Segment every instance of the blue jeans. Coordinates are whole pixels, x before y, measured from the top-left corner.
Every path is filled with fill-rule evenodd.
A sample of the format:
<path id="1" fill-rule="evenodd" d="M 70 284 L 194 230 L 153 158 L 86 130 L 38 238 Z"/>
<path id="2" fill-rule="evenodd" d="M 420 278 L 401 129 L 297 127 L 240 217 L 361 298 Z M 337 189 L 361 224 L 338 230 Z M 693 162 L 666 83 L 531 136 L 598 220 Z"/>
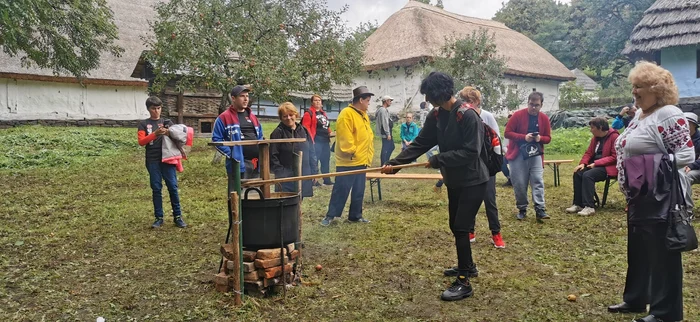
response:
<path id="1" fill-rule="evenodd" d="M 544 186 L 543 172 L 544 172 L 543 163 L 543 156 L 539 156 L 531 157 L 527 159 L 523 159 L 519 154 L 516 159 L 509 161 L 511 172 L 511 179 L 516 201 L 516 207 L 521 211 L 527 210 L 528 202 L 527 194 L 529 185 L 532 190 L 531 194 L 535 210 L 538 214 L 545 211 Z"/>
<path id="2" fill-rule="evenodd" d="M 425 155 L 428 160 L 434 155 L 438 153 L 439 153 L 439 148 L 437 145 L 427 151 Z"/>
<path id="3" fill-rule="evenodd" d="M 176 170 L 176 165 L 168 164 L 158 161 L 153 162 L 146 162 L 146 167 L 149 173 L 150 180 L 150 184 L 152 191 L 152 199 L 154 207 L 154 217 L 163 219 L 162 185 L 164 179 L 169 193 L 171 205 L 173 213 L 173 217 L 181 216 L 181 210 L 178 189 Z"/>
<path id="4" fill-rule="evenodd" d="M 507 178 L 510 179 L 510 171 L 508 165 L 509 164 L 508 160 L 504 157 L 503 159 L 502 170 L 503 175 Z"/>
<path id="5" fill-rule="evenodd" d="M 325 217 L 332 218 L 340 217 L 349 196 L 351 198 L 348 219 L 352 221 L 356 221 L 362 218 L 362 208 L 366 182 L 366 173 L 353 175 L 337 176 L 332 191 L 329 203 L 328 211 Z M 364 169 L 367 167 L 363 166 L 337 166 L 335 171 L 341 172 Z"/>
<path id="6" fill-rule="evenodd" d="M 322 174 L 329 173 L 330 167 L 329 168 L 330 160 L 330 142 L 317 136 L 314 146 L 318 161 L 320 162 L 320 170 Z M 332 183 L 330 178 L 323 178 L 324 183 L 328 184 Z"/>

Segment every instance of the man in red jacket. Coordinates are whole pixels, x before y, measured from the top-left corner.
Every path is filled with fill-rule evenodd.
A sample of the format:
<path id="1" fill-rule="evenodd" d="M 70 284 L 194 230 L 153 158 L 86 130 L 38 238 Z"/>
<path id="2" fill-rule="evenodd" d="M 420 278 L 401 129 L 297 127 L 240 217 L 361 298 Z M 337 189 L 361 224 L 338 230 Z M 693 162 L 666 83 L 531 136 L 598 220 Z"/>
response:
<path id="1" fill-rule="evenodd" d="M 551 130 L 549 118 L 545 114 L 540 112 L 543 101 L 543 94 L 539 92 L 533 92 L 529 95 L 527 108 L 516 111 L 506 125 L 505 136 L 509 141 L 506 157 L 510 165 L 511 177 L 516 200 L 516 206 L 519 211 L 516 218 L 523 221 L 526 217 L 528 203 L 527 192 L 529 183 L 532 190 L 532 197 L 538 222 L 550 218 L 545 211 L 543 169 L 544 151 L 544 145 L 551 142 Z"/>
<path id="2" fill-rule="evenodd" d="M 594 204 L 595 182 L 604 181 L 609 177 L 617 177 L 618 173 L 616 166 L 616 151 L 614 147 L 615 142 L 619 134 L 616 130 L 610 128 L 606 119 L 598 117 L 593 119 L 589 122 L 590 132 L 594 135 L 590 143 L 579 164 L 574 170 L 573 180 L 574 194 L 573 205 L 565 210 L 569 213 L 577 213 L 583 216 L 593 215 L 595 213 Z"/>

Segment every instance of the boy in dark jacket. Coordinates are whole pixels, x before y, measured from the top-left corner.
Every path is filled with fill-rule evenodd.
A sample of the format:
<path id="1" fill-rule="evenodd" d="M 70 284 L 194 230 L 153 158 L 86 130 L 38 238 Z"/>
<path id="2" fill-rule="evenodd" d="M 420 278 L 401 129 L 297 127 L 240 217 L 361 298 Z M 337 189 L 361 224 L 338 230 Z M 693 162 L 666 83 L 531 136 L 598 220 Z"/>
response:
<path id="1" fill-rule="evenodd" d="M 427 117 L 423 128 L 416 139 L 394 159 L 388 161 L 381 171 L 385 173 L 396 173 L 392 166 L 410 163 L 436 145 L 440 147 L 440 153 L 429 158 L 430 167 L 440 170 L 448 190 L 449 226 L 455 238 L 458 261 L 458 277 L 452 285 L 442 293 L 441 299 L 447 301 L 459 300 L 470 296 L 474 293 L 468 277 L 476 277 L 478 272 L 473 261 L 469 237 L 469 223 L 473 222 L 483 200 L 489 175 L 486 165 L 483 160 L 487 157 L 483 145 L 484 127 L 478 113 L 463 102 L 454 97 L 454 84 L 451 76 L 438 72 L 434 72 L 421 82 L 420 90 L 435 107 Z"/>

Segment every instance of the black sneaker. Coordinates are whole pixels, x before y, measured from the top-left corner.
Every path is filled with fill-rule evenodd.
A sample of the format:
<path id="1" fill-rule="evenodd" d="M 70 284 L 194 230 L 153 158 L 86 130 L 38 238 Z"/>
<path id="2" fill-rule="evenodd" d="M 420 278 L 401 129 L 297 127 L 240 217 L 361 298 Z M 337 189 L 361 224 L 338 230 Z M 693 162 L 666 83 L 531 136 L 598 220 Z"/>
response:
<path id="1" fill-rule="evenodd" d="M 161 218 L 156 218 L 156 219 L 152 225 L 151 228 L 160 228 L 163 224 L 163 219 Z"/>
<path id="2" fill-rule="evenodd" d="M 444 270 L 444 276 L 449 277 L 457 277 L 459 274 L 458 268 L 456 266 L 451 268 Z M 478 277 L 478 270 L 476 266 L 477 265 L 475 265 L 468 269 L 467 277 L 471 278 Z"/>
<path id="3" fill-rule="evenodd" d="M 178 216 L 174 218 L 174 224 L 179 228 L 183 228 L 187 227 L 187 225 L 182 218 L 182 216 Z"/>
<path id="4" fill-rule="evenodd" d="M 329 181 L 324 181 L 323 185 L 330 186 L 334 185 L 334 183 L 332 181 L 328 180 Z"/>
<path id="5" fill-rule="evenodd" d="M 442 293 L 441 298 L 444 301 L 454 301 L 463 299 L 469 297 L 473 295 L 473 289 L 469 282 L 469 280 L 461 276 L 451 285 L 451 286 Z"/>
<path id="6" fill-rule="evenodd" d="M 538 222 L 543 223 L 544 220 L 547 220 L 551 218 L 550 216 L 543 211 L 541 211 L 536 214 L 537 220 Z"/>
<path id="7" fill-rule="evenodd" d="M 521 220 L 522 220 L 526 219 L 527 215 L 527 211 L 526 210 L 522 210 L 516 215 L 516 219 Z"/>
<path id="8" fill-rule="evenodd" d="M 364 218 L 361 218 L 357 220 L 352 220 L 348 219 L 349 222 L 354 223 L 370 223 L 370 221 Z"/>

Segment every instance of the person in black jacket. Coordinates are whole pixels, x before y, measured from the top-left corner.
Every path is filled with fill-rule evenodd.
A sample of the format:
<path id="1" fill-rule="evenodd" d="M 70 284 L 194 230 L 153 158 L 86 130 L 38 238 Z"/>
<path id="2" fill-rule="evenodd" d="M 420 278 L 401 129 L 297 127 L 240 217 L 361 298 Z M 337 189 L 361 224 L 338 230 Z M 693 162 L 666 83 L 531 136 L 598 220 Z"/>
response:
<path id="1" fill-rule="evenodd" d="M 301 175 L 312 175 L 318 173 L 316 156 L 313 141 L 310 135 L 304 126 L 296 122 L 298 115 L 296 107 L 290 102 L 285 102 L 279 106 L 278 114 L 281 121 L 275 130 L 270 134 L 270 139 L 306 138 L 306 142 L 300 143 L 279 143 L 271 144 L 270 149 L 270 159 L 271 169 L 276 178 L 294 177 L 293 166 L 294 168 L 294 154 L 302 153 L 302 171 Z M 287 192 L 297 192 L 298 182 L 283 183 L 276 187 L 276 191 Z M 311 180 L 304 180 L 302 183 L 302 197 L 313 197 L 313 185 Z"/>
<path id="2" fill-rule="evenodd" d="M 421 84 L 420 91 L 435 108 L 427 117 L 423 128 L 412 144 L 395 158 L 390 160 L 382 167 L 382 172 L 391 174 L 399 171 L 391 166 L 410 163 L 436 145 L 439 146 L 440 153 L 432 156 L 429 160 L 429 167 L 440 169 L 448 191 L 449 225 L 455 239 L 458 261 L 458 276 L 456 281 L 442 293 L 441 299 L 447 301 L 459 300 L 470 296 L 474 293 L 468 277 L 476 277 L 478 272 L 473 261 L 469 237 L 469 223 L 473 222 L 483 200 L 489 175 L 485 161 L 486 151 L 483 147 L 484 126 L 478 114 L 464 102 L 454 97 L 454 83 L 451 76 L 438 72 L 432 72 Z"/>

